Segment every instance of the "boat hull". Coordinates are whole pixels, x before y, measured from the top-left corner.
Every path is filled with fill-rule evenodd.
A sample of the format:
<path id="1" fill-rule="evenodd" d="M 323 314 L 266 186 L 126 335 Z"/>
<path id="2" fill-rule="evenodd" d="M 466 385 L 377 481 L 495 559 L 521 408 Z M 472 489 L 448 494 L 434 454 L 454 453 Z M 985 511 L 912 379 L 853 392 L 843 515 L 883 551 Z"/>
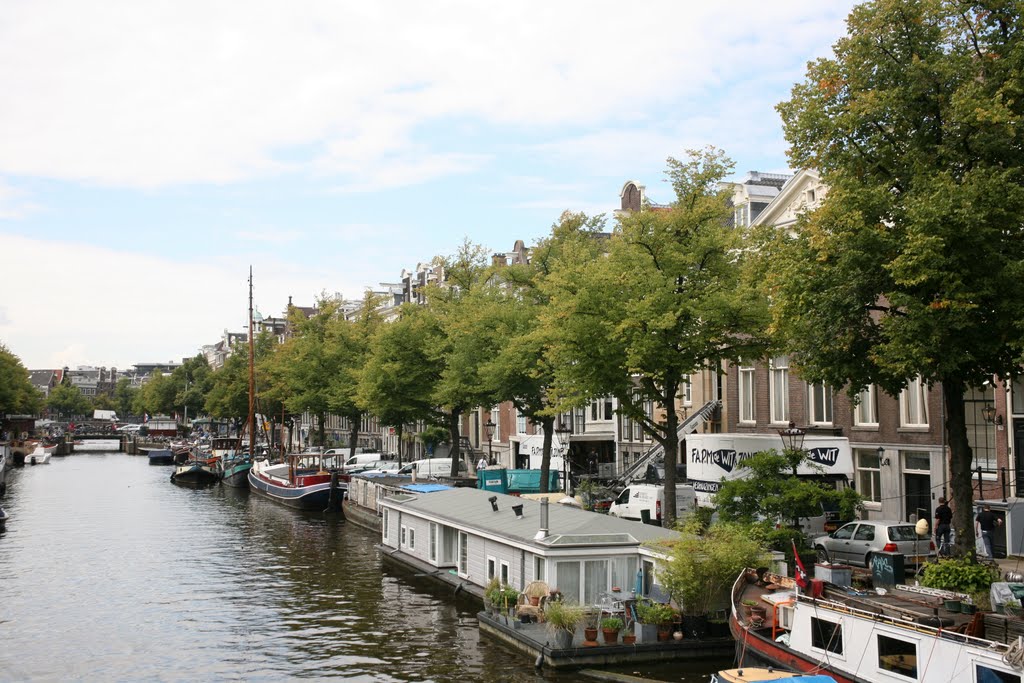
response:
<path id="1" fill-rule="evenodd" d="M 150 465 L 170 465 L 174 464 L 174 452 L 170 449 L 162 449 L 160 450 L 150 450 L 148 454 L 148 460 Z"/>
<path id="2" fill-rule="evenodd" d="M 170 478 L 173 483 L 188 486 L 207 486 L 216 483 L 219 479 L 217 472 L 207 465 L 196 463 L 189 465 L 181 466 L 172 474 Z"/>
<path id="3" fill-rule="evenodd" d="M 247 475 L 250 488 L 254 491 L 278 503 L 298 510 L 317 511 L 323 511 L 327 509 L 331 498 L 331 482 L 327 481 L 306 486 L 286 487 L 260 476 L 254 471 L 250 469 Z M 339 492 L 344 492 L 344 484 L 339 484 Z"/>
<path id="4" fill-rule="evenodd" d="M 248 474 L 252 466 L 252 461 L 246 460 L 233 463 L 226 463 L 223 470 L 221 482 L 225 485 L 236 488 L 249 488 Z"/>

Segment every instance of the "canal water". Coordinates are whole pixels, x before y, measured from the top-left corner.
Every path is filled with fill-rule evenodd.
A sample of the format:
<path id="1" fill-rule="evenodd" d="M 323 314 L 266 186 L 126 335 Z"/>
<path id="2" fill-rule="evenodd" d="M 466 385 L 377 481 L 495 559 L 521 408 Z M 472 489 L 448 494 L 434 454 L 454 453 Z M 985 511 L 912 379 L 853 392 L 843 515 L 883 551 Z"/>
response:
<path id="1" fill-rule="evenodd" d="M 450 590 L 382 562 L 375 534 L 330 515 L 293 512 L 247 492 L 220 487 L 192 491 L 169 483 L 170 468 L 150 466 L 144 457 L 81 449 L 74 455 L 10 471 L 8 493 L 1 503 L 12 517 L 0 539 L 0 681 L 51 680 L 276 680 L 296 678 L 372 681 L 580 681 L 579 673 L 536 672 L 529 658 L 478 633 L 475 598 L 454 601 Z M 708 681 L 708 673 L 731 664 L 723 662 L 629 667 L 618 671 L 674 681 Z"/>

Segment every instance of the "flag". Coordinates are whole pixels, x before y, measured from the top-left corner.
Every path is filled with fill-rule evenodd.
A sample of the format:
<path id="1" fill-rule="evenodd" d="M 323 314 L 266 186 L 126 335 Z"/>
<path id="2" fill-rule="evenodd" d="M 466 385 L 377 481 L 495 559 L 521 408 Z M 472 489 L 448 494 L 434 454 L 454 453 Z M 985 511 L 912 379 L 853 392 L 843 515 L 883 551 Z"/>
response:
<path id="1" fill-rule="evenodd" d="M 795 563 L 795 582 L 800 589 L 806 589 L 808 582 L 806 572 L 796 548 L 795 541 L 792 541 Z"/>

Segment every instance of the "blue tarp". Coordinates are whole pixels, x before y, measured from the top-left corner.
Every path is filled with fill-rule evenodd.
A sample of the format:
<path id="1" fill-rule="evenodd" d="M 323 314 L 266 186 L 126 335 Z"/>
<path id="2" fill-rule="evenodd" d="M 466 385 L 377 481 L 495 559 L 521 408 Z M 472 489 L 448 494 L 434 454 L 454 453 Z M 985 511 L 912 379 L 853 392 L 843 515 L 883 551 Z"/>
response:
<path id="1" fill-rule="evenodd" d="M 504 493 L 540 493 L 541 472 L 539 469 L 517 469 L 509 470 L 502 468 L 488 468 L 477 472 L 478 488 L 489 491 Z M 559 473 L 555 471 L 549 471 L 549 491 L 560 491 L 559 480 Z"/>
<path id="2" fill-rule="evenodd" d="M 404 490 L 416 493 L 430 493 L 450 489 L 453 487 L 441 484 L 418 484 L 408 484 L 400 486 Z"/>

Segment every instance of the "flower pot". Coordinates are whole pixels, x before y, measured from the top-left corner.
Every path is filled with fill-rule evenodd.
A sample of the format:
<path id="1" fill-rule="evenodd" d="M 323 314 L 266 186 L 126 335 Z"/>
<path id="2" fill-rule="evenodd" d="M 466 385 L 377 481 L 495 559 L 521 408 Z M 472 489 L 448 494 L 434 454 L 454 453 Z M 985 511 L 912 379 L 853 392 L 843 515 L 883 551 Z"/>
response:
<path id="1" fill-rule="evenodd" d="M 533 606 L 539 606 L 539 600 L 540 600 L 539 596 L 530 596 L 529 601 L 530 599 L 530 605 Z"/>
<path id="2" fill-rule="evenodd" d="M 614 644 L 618 644 L 619 634 L 619 629 L 602 629 L 602 633 L 603 637 L 605 643 L 610 645 Z"/>
<path id="3" fill-rule="evenodd" d="M 571 647 L 573 638 L 573 634 L 570 632 L 563 629 L 560 629 L 554 632 L 554 647 L 558 649 L 567 649 Z"/>
<path id="4" fill-rule="evenodd" d="M 969 603 L 961 603 L 960 607 L 961 609 L 960 611 L 965 614 L 975 614 L 977 610 L 976 605 Z"/>
<path id="5" fill-rule="evenodd" d="M 597 633 L 598 629 L 595 627 L 586 627 L 584 630 L 585 641 L 592 643 L 595 643 L 597 639 Z"/>
<path id="6" fill-rule="evenodd" d="M 678 630 L 674 632 L 673 632 L 672 636 L 675 641 L 679 641 L 683 640 L 684 636 L 683 632 Z"/>
<path id="7" fill-rule="evenodd" d="M 668 641 L 671 637 L 671 631 L 666 628 L 659 628 L 657 632 L 657 641 L 660 642 Z"/>
<path id="8" fill-rule="evenodd" d="M 622 641 L 624 645 L 634 645 L 637 639 L 636 635 L 628 633 L 623 636 Z"/>

